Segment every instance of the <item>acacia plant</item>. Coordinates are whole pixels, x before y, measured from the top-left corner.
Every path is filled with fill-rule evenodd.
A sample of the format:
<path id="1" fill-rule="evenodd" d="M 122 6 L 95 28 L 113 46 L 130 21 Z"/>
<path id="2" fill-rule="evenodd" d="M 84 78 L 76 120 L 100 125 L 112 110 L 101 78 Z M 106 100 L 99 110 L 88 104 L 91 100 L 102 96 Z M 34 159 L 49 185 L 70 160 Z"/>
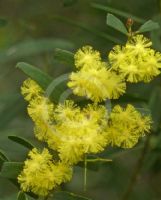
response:
<path id="1" fill-rule="evenodd" d="M 85 197 L 62 191 L 61 185 L 72 180 L 74 166 L 84 163 L 84 188 L 86 189 L 86 178 L 88 163 L 101 162 L 108 162 L 112 160 L 100 157 L 100 153 L 110 146 L 116 146 L 125 149 L 133 148 L 142 138 L 151 132 L 153 122 L 150 114 L 146 115 L 131 104 L 124 105 L 114 104 L 115 100 L 126 94 L 127 83 L 136 84 L 140 82 L 148 83 L 160 74 L 161 62 L 161 53 L 153 50 L 151 41 L 141 33 L 158 28 L 158 24 L 150 20 L 144 24 L 136 31 L 132 30 L 133 21 L 129 18 L 126 26 L 117 18 L 110 14 L 107 17 L 107 24 L 127 35 L 127 40 L 125 44 L 114 46 L 105 59 L 101 59 L 101 54 L 90 45 L 86 45 L 76 51 L 74 54 L 64 50 L 59 50 L 60 59 L 62 55 L 74 61 L 73 71 L 67 77 L 67 86 L 73 94 L 60 101 L 60 89 L 54 85 L 53 93 L 49 87 L 53 86 L 53 80 L 51 76 L 28 64 L 24 63 L 18 63 L 17 67 L 30 77 L 22 83 L 21 92 L 28 104 L 27 110 L 29 115 L 34 123 L 34 136 L 42 143 L 43 149 L 34 146 L 25 139 L 18 137 L 9 138 L 15 141 L 22 144 L 30 149 L 27 158 L 23 163 L 13 162 L 9 162 L 5 156 L 2 158 L 3 162 L 1 170 L 1 175 L 9 179 L 18 186 L 20 190 L 17 200 L 28 199 L 28 195 L 36 199 L 68 199 L 89 199 Z M 110 99 L 112 107 L 107 106 Z"/>

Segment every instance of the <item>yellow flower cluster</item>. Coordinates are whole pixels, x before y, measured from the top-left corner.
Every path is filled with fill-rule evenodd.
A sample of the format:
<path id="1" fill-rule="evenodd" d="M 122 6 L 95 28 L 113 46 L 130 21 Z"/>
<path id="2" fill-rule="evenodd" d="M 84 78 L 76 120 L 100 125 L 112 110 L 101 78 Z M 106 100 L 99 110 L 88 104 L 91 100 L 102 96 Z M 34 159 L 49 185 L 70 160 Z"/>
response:
<path id="1" fill-rule="evenodd" d="M 95 104 L 89 104 L 83 108 L 81 108 L 75 104 L 70 100 L 66 100 L 63 104 L 53 105 L 53 103 L 43 95 L 39 94 L 29 101 L 28 112 L 30 116 L 33 120 L 35 124 L 35 136 L 40 140 L 46 142 L 50 148 L 57 151 L 61 160 L 66 163 L 70 165 L 76 164 L 83 159 L 85 154 L 94 153 L 98 153 L 104 150 L 107 145 L 114 145 L 119 146 L 123 148 L 130 148 L 134 146 L 137 142 L 139 138 L 143 136 L 145 133 L 150 131 L 151 120 L 150 117 L 145 117 L 140 114 L 132 105 L 128 105 L 126 109 L 122 108 L 118 105 L 114 107 L 111 113 L 109 113 L 106 107 L 102 105 Z M 31 80 L 33 84 L 37 84 L 35 82 Z M 23 83 L 23 91 L 25 88 Z"/>
<path id="2" fill-rule="evenodd" d="M 52 156 L 46 148 L 41 154 L 34 148 L 29 154 L 30 159 L 26 160 L 22 173 L 19 175 L 18 180 L 23 191 L 31 191 L 40 196 L 45 196 L 58 185 L 71 179 L 71 167 L 84 159 L 89 154 L 96 154 L 102 152 L 108 146 L 117 146 L 123 148 L 132 148 L 138 141 L 141 137 L 150 132 L 151 124 L 151 117 L 143 115 L 129 103 L 126 108 L 117 105 L 109 112 L 105 105 L 98 104 L 99 102 L 104 101 L 108 98 L 111 99 L 117 99 L 125 92 L 126 86 L 125 80 L 132 82 L 142 81 L 148 81 L 159 73 L 160 63 L 160 55 L 150 48 L 151 42 L 139 34 L 128 41 L 125 47 L 117 46 L 110 52 L 109 57 L 111 68 L 106 63 L 101 60 L 100 53 L 89 46 L 86 46 L 76 52 L 75 57 L 75 65 L 78 71 L 71 73 L 68 86 L 73 89 L 73 93 L 79 96 L 86 96 L 94 102 L 83 107 L 81 107 L 71 100 L 67 100 L 63 103 L 53 104 L 45 94 L 41 87 L 35 81 L 28 79 L 24 82 L 21 90 L 24 97 L 29 103 L 28 108 L 28 113 L 35 125 L 34 132 L 37 139 L 47 143 L 49 149 L 54 150 L 58 155 L 58 161 L 54 162 Z"/>
<path id="3" fill-rule="evenodd" d="M 107 118 L 107 112 L 104 106 L 94 105 L 87 105 L 85 108 L 81 109 L 77 106 L 71 101 L 67 101 L 62 105 L 58 105 L 55 111 L 55 128 L 57 132 L 60 136 L 60 141 L 58 146 L 58 150 L 60 158 L 65 162 L 71 164 L 75 164 L 82 160 L 85 154 L 93 153 L 97 153 L 103 151 L 107 143 L 106 135 L 104 131 L 106 126 Z M 50 145 L 50 140 L 48 145 L 52 148 Z"/>
<path id="4" fill-rule="evenodd" d="M 129 104 L 126 108 L 122 108 L 121 106 L 117 105 L 113 108 L 109 121 L 109 125 L 107 129 L 107 134 L 109 145 L 110 143 L 113 147 L 115 145 L 119 147 L 126 148 L 131 148 L 137 143 L 139 138 L 143 136 L 150 131 L 151 122 L 151 118 L 148 116 L 142 116 L 141 113 L 136 110 L 133 106 Z"/>
<path id="5" fill-rule="evenodd" d="M 45 149 L 40 153 L 36 148 L 29 152 L 29 157 L 30 158 L 25 161 L 24 168 L 20 175 L 18 176 L 18 180 L 21 186 L 21 189 L 26 192 L 30 192 L 30 191 L 40 196 L 44 196 L 48 195 L 49 191 L 61 184 L 70 180 L 72 176 L 72 171 L 71 167 L 69 167 L 61 162 L 53 162 L 53 160 L 52 156 L 47 149 Z"/>
<path id="6" fill-rule="evenodd" d="M 146 38 L 142 35 L 137 35 L 128 40 L 125 46 L 116 45 L 113 49 L 109 54 L 108 58 L 110 63 L 113 70 L 116 71 L 125 77 L 126 80 L 130 82 L 137 82 L 142 81 L 147 82 L 151 81 L 154 77 L 160 74 L 161 62 L 161 53 L 156 51 L 151 48 L 152 42 L 148 39 Z"/>
<path id="7" fill-rule="evenodd" d="M 95 102 L 99 102 L 107 99 L 118 99 L 121 94 L 125 93 L 126 85 L 126 84 L 122 76 L 118 76 L 115 72 L 111 72 L 108 65 L 104 62 L 101 61 L 101 58 L 99 52 L 95 51 L 92 47 L 88 46 L 86 46 L 81 49 L 75 54 L 75 66 L 80 69 L 76 72 L 72 72 L 70 76 L 70 80 L 68 84 L 69 87 L 73 89 L 73 93 L 79 96 L 85 96 Z"/>

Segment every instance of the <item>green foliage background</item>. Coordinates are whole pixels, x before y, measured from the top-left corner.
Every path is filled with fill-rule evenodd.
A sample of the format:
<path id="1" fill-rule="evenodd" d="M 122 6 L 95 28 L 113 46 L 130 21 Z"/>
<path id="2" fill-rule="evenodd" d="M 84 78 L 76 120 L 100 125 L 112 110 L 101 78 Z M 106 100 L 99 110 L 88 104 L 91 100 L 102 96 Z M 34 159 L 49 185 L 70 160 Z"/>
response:
<path id="1" fill-rule="evenodd" d="M 86 44 L 90 44 L 102 52 L 105 59 L 108 51 L 117 43 L 122 43 L 126 41 L 126 37 L 122 34 L 112 29 L 106 25 L 106 16 L 108 12 L 113 13 L 126 23 L 127 13 L 140 19 L 133 25 L 136 29 L 145 21 L 151 19 L 161 24 L 161 1 L 157 0 L 93 0 L 8 0 L 0 0 L 0 18 L 5 19 L 7 24 L 3 24 L 0 28 L 0 147 L 8 156 L 13 161 L 23 161 L 27 155 L 28 149 L 21 146 L 8 139 L 8 135 L 16 135 L 27 138 L 36 145 L 41 145 L 34 139 L 33 132 L 33 125 L 26 112 L 26 105 L 20 94 L 20 87 L 23 81 L 26 77 L 21 71 L 15 68 L 17 62 L 27 62 L 39 67 L 44 71 L 50 74 L 53 78 L 70 71 L 73 66 L 69 63 L 60 62 L 56 57 L 55 49 L 59 48 L 75 52 L 74 51 L 78 48 Z M 132 190 L 128 199 L 147 200 L 161 200 L 161 194 L 161 125 L 161 78 L 160 76 L 149 84 L 145 84 L 129 85 L 127 94 L 118 101 L 124 104 L 128 102 L 133 103 L 136 107 L 144 112 L 151 112 L 154 121 L 153 128 L 153 132 L 150 137 L 147 150 L 144 148 L 147 141 L 143 140 L 132 150 L 108 149 L 102 156 L 113 159 L 113 163 L 96 164 L 92 170 L 88 170 L 87 181 L 87 192 L 83 193 L 83 169 L 80 167 L 76 167 L 74 177 L 71 183 L 67 184 L 63 189 L 89 197 L 94 200 L 123 200 L 123 195 L 128 191 L 132 184 Z M 0 178 L 0 200 L 15 200 L 18 192 L 16 187 L 6 179 Z M 145 34 L 152 39 L 154 46 L 157 50 L 161 51 L 161 29 Z M 135 182 L 130 178 L 137 174 Z M 62 199 L 60 196 L 54 200 Z M 69 200 L 65 196 L 63 200 Z M 124 13 L 118 12 L 118 10 Z"/>

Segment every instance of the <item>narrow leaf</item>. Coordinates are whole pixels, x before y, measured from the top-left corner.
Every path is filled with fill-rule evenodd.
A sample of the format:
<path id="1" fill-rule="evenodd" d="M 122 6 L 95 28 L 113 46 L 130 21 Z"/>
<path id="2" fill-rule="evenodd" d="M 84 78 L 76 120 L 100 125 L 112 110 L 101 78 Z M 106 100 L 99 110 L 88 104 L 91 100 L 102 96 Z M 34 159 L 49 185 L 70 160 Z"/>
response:
<path id="1" fill-rule="evenodd" d="M 17 200 L 28 200 L 27 196 L 25 195 L 26 194 L 21 191 L 18 193 Z"/>
<path id="2" fill-rule="evenodd" d="M 2 150 L 0 150 L 0 155 L 2 159 L 3 157 L 3 160 L 8 161 L 9 161 L 9 159 L 5 152 Z"/>
<path id="3" fill-rule="evenodd" d="M 61 191 L 63 192 L 55 192 L 53 196 L 53 200 L 93 200 L 88 198 L 72 193 L 68 192 L 65 192 Z"/>
<path id="4" fill-rule="evenodd" d="M 11 135 L 7 137 L 9 138 L 9 139 L 25 147 L 29 149 L 33 149 L 34 147 L 34 145 L 26 139 L 25 138 L 14 135 Z"/>
<path id="5" fill-rule="evenodd" d="M 40 69 L 33 66 L 29 64 L 23 62 L 19 62 L 16 67 L 20 69 L 27 75 L 34 80 L 45 90 L 51 82 L 52 80 L 52 78 L 48 75 L 42 71 Z"/>
<path id="6" fill-rule="evenodd" d="M 141 33 L 150 31 L 155 30 L 160 28 L 159 24 L 158 23 L 151 20 L 150 20 L 146 22 L 139 28 L 138 32 Z"/>
<path id="7" fill-rule="evenodd" d="M 127 30 L 125 26 L 120 20 L 121 19 L 119 19 L 113 15 L 112 14 L 108 14 L 107 16 L 107 20 L 106 21 L 107 25 L 108 25 L 113 28 L 117 30 L 126 35 L 128 34 Z"/>
<path id="8" fill-rule="evenodd" d="M 53 52 L 55 48 L 62 48 L 69 49 L 73 49 L 74 45 L 70 42 L 67 41 L 63 39 L 41 38 L 42 39 L 37 40 L 31 39 L 33 40 L 26 40 L 14 45 L 9 48 L 8 48 L 2 52 L 0 52 L 0 63 L 5 63 L 10 61 L 17 60 L 30 56 L 37 55 L 47 52 Z"/>
<path id="9" fill-rule="evenodd" d="M 4 162 L 1 169 L 0 176 L 6 178 L 10 179 L 14 179 L 17 178 L 18 174 L 19 175 L 23 168 L 23 163 L 19 162 Z"/>
<path id="10" fill-rule="evenodd" d="M 5 162 L 4 158 L 0 155 L 0 171 L 1 169 L 1 168 L 4 162 Z"/>
<path id="11" fill-rule="evenodd" d="M 146 21 L 143 19 L 138 17 L 131 14 L 127 12 L 122 11 L 111 7 L 102 5 L 97 3 L 91 3 L 91 6 L 94 8 L 108 12 L 112 13 L 125 18 L 126 19 L 131 18 L 135 21 L 140 23 L 144 23 Z"/>
<path id="12" fill-rule="evenodd" d="M 61 49 L 55 49 L 54 58 L 57 60 L 66 64 L 68 64 L 72 66 L 74 65 L 74 54 L 72 52 Z"/>

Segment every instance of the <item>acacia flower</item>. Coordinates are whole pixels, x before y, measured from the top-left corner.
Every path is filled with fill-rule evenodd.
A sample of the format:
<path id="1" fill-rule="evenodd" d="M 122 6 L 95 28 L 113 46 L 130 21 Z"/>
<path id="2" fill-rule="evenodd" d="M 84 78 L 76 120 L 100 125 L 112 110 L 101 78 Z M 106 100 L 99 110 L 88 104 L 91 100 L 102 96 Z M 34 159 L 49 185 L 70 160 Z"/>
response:
<path id="1" fill-rule="evenodd" d="M 33 80 L 29 78 L 25 80 L 21 88 L 21 92 L 25 99 L 25 100 L 29 101 L 33 98 L 37 96 L 39 96 L 39 95 L 44 93 L 43 89 Z"/>
<path id="2" fill-rule="evenodd" d="M 113 109 L 109 119 L 109 125 L 107 128 L 107 138 L 109 143 L 113 146 L 118 146 L 124 148 L 132 148 L 138 142 L 139 138 L 150 132 L 151 124 L 151 118 L 148 116 L 144 116 L 133 107 L 132 105 L 128 104 L 126 108 L 123 108 L 117 104 Z"/>
<path id="3" fill-rule="evenodd" d="M 51 190 L 52 190 L 62 183 L 66 182 L 70 180 L 72 176 L 72 171 L 71 167 L 68 167 L 67 165 L 60 162 L 56 163 L 54 162 L 52 156 L 47 149 L 45 149 L 40 153 L 35 147 L 33 150 L 29 152 L 29 158 L 25 161 L 23 170 L 19 176 L 18 177 L 18 181 L 20 184 L 21 189 L 25 192 L 32 192 L 39 196 L 47 196 Z"/>
<path id="4" fill-rule="evenodd" d="M 70 76 L 70 81 L 68 82 L 68 86 L 72 89 L 74 94 L 80 96 L 85 96 L 95 102 L 99 102 L 104 101 L 107 99 L 116 99 L 120 97 L 124 92 L 125 94 L 126 85 L 123 77 L 118 75 L 114 72 L 111 72 L 109 68 L 108 70 L 107 64 L 101 61 L 96 64 L 94 59 L 94 64 L 92 65 L 91 61 L 90 63 L 91 67 L 87 67 L 83 68 L 76 72 L 72 72 Z M 79 59 L 81 60 L 81 56 Z"/>
<path id="5" fill-rule="evenodd" d="M 28 113 L 33 120 L 33 121 L 37 123 L 40 122 L 48 122 L 46 121 L 50 122 L 52 120 L 54 108 L 54 105 L 47 97 L 43 96 L 37 96 L 37 98 L 32 99 L 29 103 L 28 109 Z"/>
<path id="6" fill-rule="evenodd" d="M 132 38 L 128 40 L 125 46 L 116 45 L 111 52 L 110 52 L 108 57 L 111 64 L 112 69 L 117 72 L 118 72 L 125 77 L 127 81 L 132 82 L 137 82 L 142 81 L 147 82 L 151 81 L 154 77 L 160 74 L 161 62 L 161 55 L 160 53 L 155 51 L 151 48 L 152 42 L 148 39 L 146 38 L 142 35 L 137 35 L 132 37 Z"/>
<path id="7" fill-rule="evenodd" d="M 97 62 L 98 64 L 101 60 L 100 53 L 97 51 L 93 49 L 93 47 L 87 45 L 87 46 L 82 47 L 82 49 L 79 49 L 74 56 L 75 62 L 75 66 L 78 68 L 94 68 L 92 67 L 97 66 Z"/>

